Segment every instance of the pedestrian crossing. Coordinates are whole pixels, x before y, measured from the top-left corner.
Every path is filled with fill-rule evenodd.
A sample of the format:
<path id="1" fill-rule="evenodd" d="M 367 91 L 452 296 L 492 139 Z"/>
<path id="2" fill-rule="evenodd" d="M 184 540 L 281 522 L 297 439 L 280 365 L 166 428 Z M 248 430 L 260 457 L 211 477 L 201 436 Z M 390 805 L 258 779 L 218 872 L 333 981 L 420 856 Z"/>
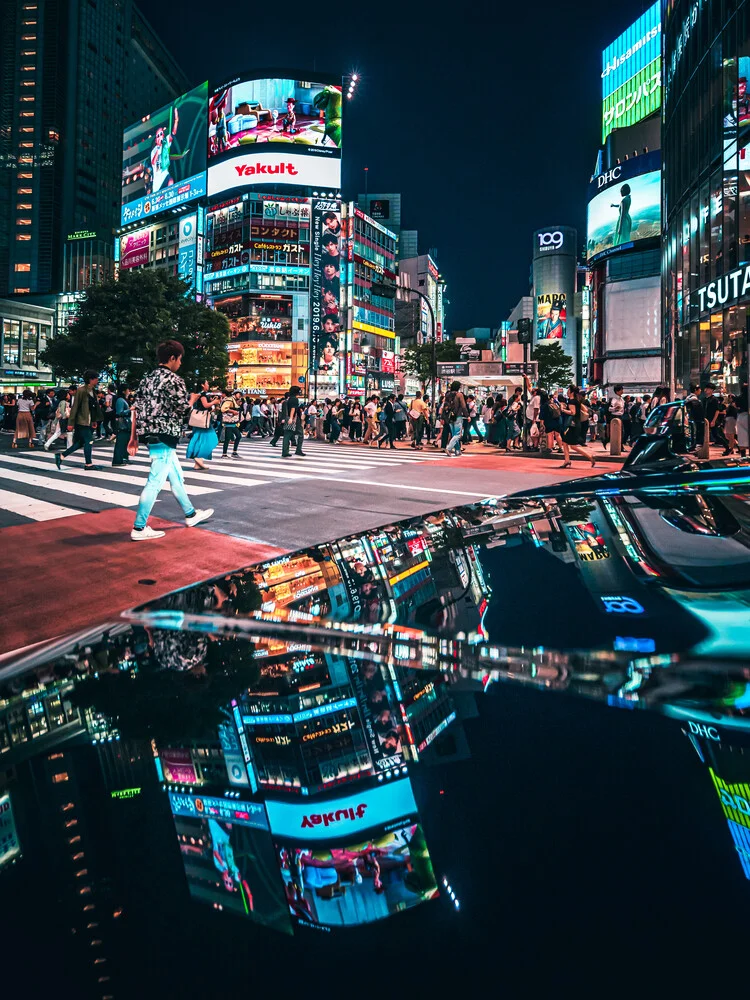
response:
<path id="1" fill-rule="evenodd" d="M 0 451 L 0 527 L 97 511 L 114 506 L 134 508 L 148 476 L 149 460 L 146 449 L 142 447 L 126 466 L 111 467 L 111 446 L 94 445 L 94 470 L 84 470 L 82 453 L 75 454 L 65 461 L 60 472 L 56 468 L 53 453 L 43 450 Z M 207 497 L 207 505 L 211 504 L 210 496 L 228 488 L 282 485 L 287 482 L 312 479 L 369 484 L 368 478 L 377 470 L 421 466 L 440 461 L 445 457 L 438 451 L 379 450 L 358 446 L 334 446 L 323 442 L 305 441 L 305 457 L 281 458 L 281 441 L 274 449 L 268 442 L 242 439 L 238 458 L 221 458 L 221 448 L 217 448 L 207 471 L 194 470 L 192 460 L 186 458 L 186 443 L 180 443 L 178 451 L 188 493 L 197 499 Z M 153 512 L 158 515 L 169 490 L 168 483 Z"/>

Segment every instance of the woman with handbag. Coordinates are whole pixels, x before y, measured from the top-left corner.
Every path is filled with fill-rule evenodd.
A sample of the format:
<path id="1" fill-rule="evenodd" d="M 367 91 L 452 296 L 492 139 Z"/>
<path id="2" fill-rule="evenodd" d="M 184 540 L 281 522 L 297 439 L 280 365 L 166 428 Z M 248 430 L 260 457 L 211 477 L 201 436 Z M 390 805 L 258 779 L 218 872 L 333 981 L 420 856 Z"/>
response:
<path id="1" fill-rule="evenodd" d="M 213 410 L 219 402 L 218 396 L 212 399 L 208 397 L 209 385 L 208 380 L 204 380 L 198 387 L 197 391 L 191 396 L 191 408 L 188 419 L 188 424 L 193 432 L 187 447 L 186 457 L 194 461 L 194 470 L 207 470 L 205 459 L 212 459 L 212 452 L 218 444 L 218 437 L 212 423 Z"/>
<path id="2" fill-rule="evenodd" d="M 126 396 L 126 390 L 124 386 L 119 386 L 117 392 L 116 397 L 112 406 L 112 411 L 114 415 L 115 441 L 112 462 L 112 466 L 120 466 L 129 463 L 127 448 L 131 433 L 131 412 Z"/>

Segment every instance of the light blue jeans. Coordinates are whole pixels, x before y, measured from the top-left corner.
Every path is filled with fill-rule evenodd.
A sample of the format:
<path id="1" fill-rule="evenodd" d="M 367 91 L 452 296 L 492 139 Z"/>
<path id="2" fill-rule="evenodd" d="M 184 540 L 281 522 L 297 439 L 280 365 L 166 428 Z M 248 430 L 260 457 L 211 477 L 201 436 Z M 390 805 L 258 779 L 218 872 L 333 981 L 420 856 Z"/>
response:
<path id="1" fill-rule="evenodd" d="M 451 424 L 451 430 L 452 436 L 445 450 L 450 452 L 454 451 L 456 454 L 460 454 L 461 450 L 461 441 L 464 418 L 463 416 L 457 416 Z"/>
<path id="2" fill-rule="evenodd" d="M 135 519 L 134 528 L 141 529 L 145 527 L 159 493 L 168 479 L 174 496 L 187 517 L 194 513 L 194 508 L 186 492 L 182 469 L 180 465 L 177 450 L 162 443 L 148 445 L 151 464 L 148 478 L 140 497 Z"/>

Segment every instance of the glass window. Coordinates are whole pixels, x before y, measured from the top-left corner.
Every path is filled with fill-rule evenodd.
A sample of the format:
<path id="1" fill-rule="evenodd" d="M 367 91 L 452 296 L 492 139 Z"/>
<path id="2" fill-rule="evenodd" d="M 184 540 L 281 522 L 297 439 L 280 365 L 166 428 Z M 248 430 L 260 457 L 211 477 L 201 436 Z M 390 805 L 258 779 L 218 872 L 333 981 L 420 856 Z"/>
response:
<path id="1" fill-rule="evenodd" d="M 22 365 L 30 365 L 34 366 L 37 364 L 38 348 L 38 324 L 23 322 L 23 329 L 22 358 Z"/>
<path id="2" fill-rule="evenodd" d="M 51 324 L 39 324 L 39 353 L 41 354 L 46 348 L 51 335 Z"/>
<path id="3" fill-rule="evenodd" d="M 8 365 L 15 366 L 19 364 L 20 339 L 20 322 L 18 321 L 3 319 L 3 363 Z"/>

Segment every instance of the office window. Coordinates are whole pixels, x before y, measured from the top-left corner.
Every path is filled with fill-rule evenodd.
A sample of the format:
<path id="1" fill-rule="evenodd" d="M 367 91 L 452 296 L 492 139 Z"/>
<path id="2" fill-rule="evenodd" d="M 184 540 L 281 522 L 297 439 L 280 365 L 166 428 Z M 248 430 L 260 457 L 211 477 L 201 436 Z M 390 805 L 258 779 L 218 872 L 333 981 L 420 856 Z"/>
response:
<path id="1" fill-rule="evenodd" d="M 23 65 L 25 66 L 21 66 L 21 71 L 24 72 L 35 72 L 37 66 L 33 65 Z"/>
<path id="2" fill-rule="evenodd" d="M 28 96 L 23 96 L 20 98 L 21 102 L 26 103 L 32 103 L 36 100 L 35 99 L 34 95 L 26 95 Z"/>
<path id="3" fill-rule="evenodd" d="M 17 175 L 18 179 L 28 179 L 28 180 L 32 179 L 32 174 L 27 172 L 20 173 L 20 171 Z"/>
<path id="4" fill-rule="evenodd" d="M 34 87 L 35 85 L 35 81 L 33 80 L 22 80 L 21 82 L 21 86 L 24 87 Z"/>
<path id="5" fill-rule="evenodd" d="M 36 26 L 37 22 L 36 20 L 22 20 L 22 25 L 31 27 Z"/>
<path id="6" fill-rule="evenodd" d="M 18 365 L 19 361 L 20 341 L 20 321 L 3 319 L 3 363 L 9 365 Z"/>
<path id="7" fill-rule="evenodd" d="M 24 126 L 20 128 L 20 132 L 26 134 L 33 134 L 34 130 L 34 126 Z"/>
<path id="8" fill-rule="evenodd" d="M 24 57 L 32 57 L 37 55 L 35 54 L 37 54 L 35 50 L 22 50 L 21 52 L 21 56 Z"/>
<path id="9" fill-rule="evenodd" d="M 34 118 L 35 112 L 33 111 L 23 111 L 19 113 L 19 117 L 24 118 Z"/>
<path id="10" fill-rule="evenodd" d="M 58 772 L 53 775 L 52 778 L 53 783 L 60 783 L 69 781 L 69 776 L 67 772 L 63 771 L 64 772 Z M 25 323 L 24 326 L 28 326 Z"/>
<path id="11" fill-rule="evenodd" d="M 51 333 L 51 326 L 48 324 L 39 324 L 39 339 L 38 350 L 40 354 L 46 349 Z"/>
<path id="12" fill-rule="evenodd" d="M 22 35 L 21 38 L 22 41 L 36 41 L 38 37 L 34 34 L 28 34 L 26 35 Z"/>
<path id="13" fill-rule="evenodd" d="M 18 159 L 18 163 L 29 164 L 29 165 L 33 163 L 33 157 L 26 154 L 22 154 L 24 155 L 19 155 Z"/>
<path id="14" fill-rule="evenodd" d="M 24 233 L 16 234 L 16 241 L 30 241 L 31 239 L 30 234 Z"/>
<path id="15" fill-rule="evenodd" d="M 25 294 L 30 293 L 30 288 L 26 287 L 25 288 L 19 287 L 15 286 L 17 287 L 14 287 L 14 293 L 17 294 Z"/>
<path id="16" fill-rule="evenodd" d="M 17 196 L 26 195 L 30 195 L 33 193 L 33 189 L 29 187 L 17 188 Z"/>
<path id="17" fill-rule="evenodd" d="M 30 272 L 31 265 L 28 263 L 15 263 L 14 268 L 15 272 Z"/>
<path id="18" fill-rule="evenodd" d="M 19 148 L 26 148 L 30 149 L 33 148 L 33 142 L 25 141 L 23 142 L 19 142 Z"/>
<path id="19" fill-rule="evenodd" d="M 38 356 L 38 345 L 39 327 L 37 323 L 31 323 L 23 322 L 22 361 L 22 365 L 36 365 Z"/>
<path id="20" fill-rule="evenodd" d="M 17 211 L 31 211 L 33 206 L 29 203 L 17 203 Z"/>
<path id="21" fill-rule="evenodd" d="M 17 218 L 17 226 L 24 226 L 32 224 L 32 220 L 28 218 Z"/>

